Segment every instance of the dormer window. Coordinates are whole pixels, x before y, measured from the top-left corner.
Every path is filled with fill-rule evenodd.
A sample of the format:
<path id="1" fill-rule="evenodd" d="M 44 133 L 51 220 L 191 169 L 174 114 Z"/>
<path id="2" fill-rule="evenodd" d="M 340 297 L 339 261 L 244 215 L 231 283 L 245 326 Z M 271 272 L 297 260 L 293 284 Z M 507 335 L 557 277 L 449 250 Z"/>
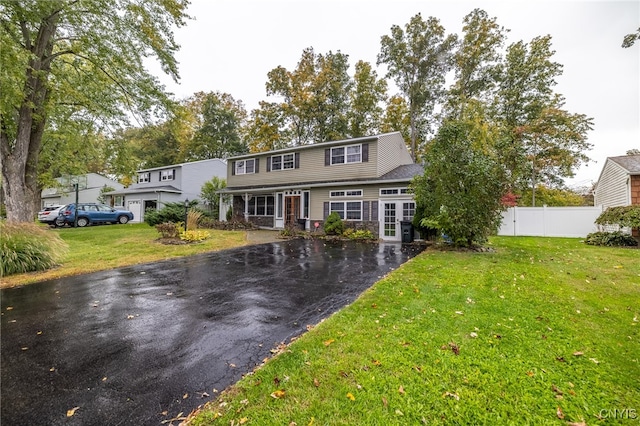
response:
<path id="1" fill-rule="evenodd" d="M 331 148 L 330 150 L 327 150 L 328 158 L 324 161 L 330 160 L 330 165 L 359 163 L 369 161 L 363 153 L 364 149 L 362 144 L 358 144 L 356 145 L 351 145 Z"/>
<path id="2" fill-rule="evenodd" d="M 160 181 L 170 181 L 175 179 L 175 169 L 170 169 L 172 170 L 164 170 L 160 172 Z"/>
<path id="3" fill-rule="evenodd" d="M 235 162 L 235 175 L 251 174 L 255 173 L 255 159 L 249 159 L 245 160 L 239 160 Z"/>
<path id="4" fill-rule="evenodd" d="M 150 172 L 146 172 L 144 173 L 140 173 L 138 176 L 138 183 L 146 183 L 150 182 Z"/>

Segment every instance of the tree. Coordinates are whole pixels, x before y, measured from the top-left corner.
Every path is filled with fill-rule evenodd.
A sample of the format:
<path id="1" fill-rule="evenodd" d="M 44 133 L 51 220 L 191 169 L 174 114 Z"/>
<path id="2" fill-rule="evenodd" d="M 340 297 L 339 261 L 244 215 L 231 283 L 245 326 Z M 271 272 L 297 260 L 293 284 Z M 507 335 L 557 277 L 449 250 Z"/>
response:
<path id="1" fill-rule="evenodd" d="M 197 120 L 195 132 L 192 139 L 188 144 L 185 154 L 185 161 L 193 161 L 217 158 L 223 158 L 248 152 L 248 148 L 241 138 L 241 129 L 245 124 L 247 114 L 242 101 L 237 101 L 229 94 L 217 92 L 215 93 L 197 93 L 194 98 L 199 99 L 197 103 L 200 107 L 196 112 Z"/>
<path id="2" fill-rule="evenodd" d="M 502 66 L 502 56 L 501 51 L 505 41 L 507 30 L 497 24 L 496 18 L 490 18 L 486 12 L 480 9 L 475 9 L 463 19 L 463 29 L 464 35 L 454 55 L 455 81 L 449 92 L 447 106 L 449 113 L 454 115 L 459 114 L 468 100 L 475 99 L 487 102 L 491 100 L 495 87 L 497 86 Z"/>
<path id="3" fill-rule="evenodd" d="M 583 153 L 592 146 L 587 141 L 587 134 L 592 128 L 592 119 L 580 114 L 573 114 L 564 110 L 564 97 L 554 92 L 556 78 L 562 74 L 562 65 L 552 60 L 554 52 L 551 46 L 551 36 L 535 37 L 530 43 L 518 42 L 511 44 L 507 50 L 503 72 L 500 77 L 497 93 L 492 104 L 493 111 L 492 118 L 501 122 L 509 137 L 502 139 L 500 149 L 502 161 L 507 171 L 512 191 L 520 193 L 527 188 L 534 188 L 539 181 L 549 185 L 557 185 L 566 177 L 572 176 L 574 169 L 589 158 Z"/>
<path id="4" fill-rule="evenodd" d="M 638 28 L 635 33 L 628 34 L 624 37 L 622 45 L 623 48 L 628 48 L 634 45 L 637 40 L 640 40 L 640 28 Z"/>
<path id="5" fill-rule="evenodd" d="M 280 130 L 285 127 L 285 119 L 283 110 L 278 104 L 261 101 L 259 104 L 259 108 L 252 111 L 250 120 L 245 128 L 245 135 L 250 152 L 255 153 L 279 149 L 287 147 L 287 140 Z"/>
<path id="6" fill-rule="evenodd" d="M 397 131 L 401 133 L 407 146 L 411 146 L 411 121 L 409 108 L 405 99 L 401 96 L 396 95 L 390 98 L 387 104 L 381 125 L 381 132 L 386 133 Z"/>
<path id="7" fill-rule="evenodd" d="M 278 104 L 279 114 L 260 114 L 264 118 L 269 117 L 278 118 L 283 126 L 278 130 L 291 145 L 301 145 L 338 139 L 346 137 L 348 133 L 348 124 L 347 113 L 349 109 L 349 95 L 353 84 L 347 72 L 349 67 L 348 56 L 340 52 L 316 55 L 312 47 L 304 51 L 295 71 L 289 71 L 280 65 L 269 72 L 266 87 L 268 96 L 279 96 L 282 100 Z"/>
<path id="8" fill-rule="evenodd" d="M 587 203 L 584 195 L 570 189 L 558 188 L 553 188 L 542 184 L 535 187 L 535 205 L 531 204 L 533 199 L 532 194 L 532 189 L 530 188 L 524 191 L 518 202 L 518 206 L 523 206 L 532 207 L 545 205 L 554 207 L 567 206 L 582 206 L 593 205 L 593 202 Z"/>
<path id="9" fill-rule="evenodd" d="M 200 197 L 209 207 L 210 213 L 213 218 L 218 219 L 219 215 L 219 212 L 221 196 L 218 192 L 222 189 L 226 188 L 226 179 L 215 176 L 209 181 L 205 182 L 201 189 Z"/>
<path id="10" fill-rule="evenodd" d="M 4 194 L 8 221 L 31 221 L 39 205 L 38 167 L 44 135 L 51 131 L 53 123 L 58 129 L 80 118 L 104 128 L 127 121 L 127 110 L 144 121 L 155 108 L 163 108 L 168 102 L 157 80 L 143 68 L 143 59 L 154 55 L 159 61 L 163 71 L 178 80 L 177 64 L 173 56 L 178 47 L 174 40 L 171 28 L 183 26 L 187 0 L 166 0 L 162 2 L 150 2 L 143 0 L 86 0 L 82 1 L 38 0 L 23 2 L 2 0 L 0 4 L 0 61 L 3 75 L 0 84 L 0 148 Z"/>
<path id="11" fill-rule="evenodd" d="M 447 235 L 456 246 L 470 246 L 484 243 L 489 235 L 496 231 L 501 222 L 501 213 L 504 207 L 501 201 L 506 189 L 504 172 L 497 158 L 495 147 L 501 132 L 496 126 L 487 124 L 481 111 L 481 106 L 475 104 L 472 113 L 467 112 L 461 120 L 446 119 L 425 153 L 425 171 L 423 175 L 415 178 L 412 185 L 415 195 L 417 215 L 422 216 L 421 226 L 434 228 Z"/>
<path id="12" fill-rule="evenodd" d="M 354 83 L 354 87 L 350 94 L 350 108 L 347 113 L 349 124 L 349 137 L 358 137 L 365 136 L 377 133 L 380 129 L 383 112 L 381 104 L 386 100 L 386 96 L 387 84 L 385 80 L 378 80 L 377 74 L 368 62 L 358 61 L 355 66 Z"/>
<path id="13" fill-rule="evenodd" d="M 390 35 L 386 35 L 381 38 L 381 50 L 377 58 L 378 65 L 383 64 L 387 66 L 387 78 L 392 77 L 407 101 L 410 113 L 411 143 L 410 147 L 412 156 L 416 160 L 416 154 L 419 148 L 418 139 L 423 138 L 430 132 L 434 119 L 433 115 L 436 107 L 441 101 L 445 92 L 444 87 L 446 74 L 451 68 L 453 64 L 453 58 L 452 51 L 456 43 L 456 35 L 445 35 L 445 29 L 435 17 L 429 17 L 425 22 L 419 13 L 407 23 L 404 30 L 396 25 L 392 26 Z"/>

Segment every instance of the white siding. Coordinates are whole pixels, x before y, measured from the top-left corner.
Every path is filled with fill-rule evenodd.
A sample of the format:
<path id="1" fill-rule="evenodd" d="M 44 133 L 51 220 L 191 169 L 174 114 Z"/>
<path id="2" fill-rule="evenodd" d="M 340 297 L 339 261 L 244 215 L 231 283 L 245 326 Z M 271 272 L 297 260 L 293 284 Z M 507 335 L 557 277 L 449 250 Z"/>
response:
<path id="1" fill-rule="evenodd" d="M 611 160 L 607 159 L 596 188 L 594 199 L 595 206 L 601 206 L 605 209 L 614 206 L 622 206 L 630 204 L 629 181 L 629 176 L 626 170 L 621 167 Z"/>
<path id="2" fill-rule="evenodd" d="M 379 177 L 393 170 L 399 166 L 414 163 L 402 137 L 400 133 L 384 134 L 379 139 L 378 170 L 377 172 Z"/>

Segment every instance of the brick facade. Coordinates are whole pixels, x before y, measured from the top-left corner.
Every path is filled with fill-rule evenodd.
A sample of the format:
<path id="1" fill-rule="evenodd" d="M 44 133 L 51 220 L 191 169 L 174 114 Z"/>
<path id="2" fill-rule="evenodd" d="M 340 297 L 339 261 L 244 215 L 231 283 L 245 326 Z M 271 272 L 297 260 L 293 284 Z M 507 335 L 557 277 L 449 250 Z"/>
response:
<path id="1" fill-rule="evenodd" d="M 640 205 L 640 175 L 632 175 L 631 177 L 630 175 L 631 183 L 631 204 L 634 205 Z"/>

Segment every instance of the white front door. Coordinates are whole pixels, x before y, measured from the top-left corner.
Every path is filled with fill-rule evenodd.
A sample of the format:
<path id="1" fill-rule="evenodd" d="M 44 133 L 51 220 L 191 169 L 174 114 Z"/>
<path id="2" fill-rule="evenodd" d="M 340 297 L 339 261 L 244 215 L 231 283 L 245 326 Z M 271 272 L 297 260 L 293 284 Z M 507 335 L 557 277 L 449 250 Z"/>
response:
<path id="1" fill-rule="evenodd" d="M 380 200 L 380 208 L 379 211 L 383 212 L 380 216 L 380 238 L 387 241 L 402 241 L 401 221 L 412 221 L 415 214 L 415 202 L 411 200 Z"/>

